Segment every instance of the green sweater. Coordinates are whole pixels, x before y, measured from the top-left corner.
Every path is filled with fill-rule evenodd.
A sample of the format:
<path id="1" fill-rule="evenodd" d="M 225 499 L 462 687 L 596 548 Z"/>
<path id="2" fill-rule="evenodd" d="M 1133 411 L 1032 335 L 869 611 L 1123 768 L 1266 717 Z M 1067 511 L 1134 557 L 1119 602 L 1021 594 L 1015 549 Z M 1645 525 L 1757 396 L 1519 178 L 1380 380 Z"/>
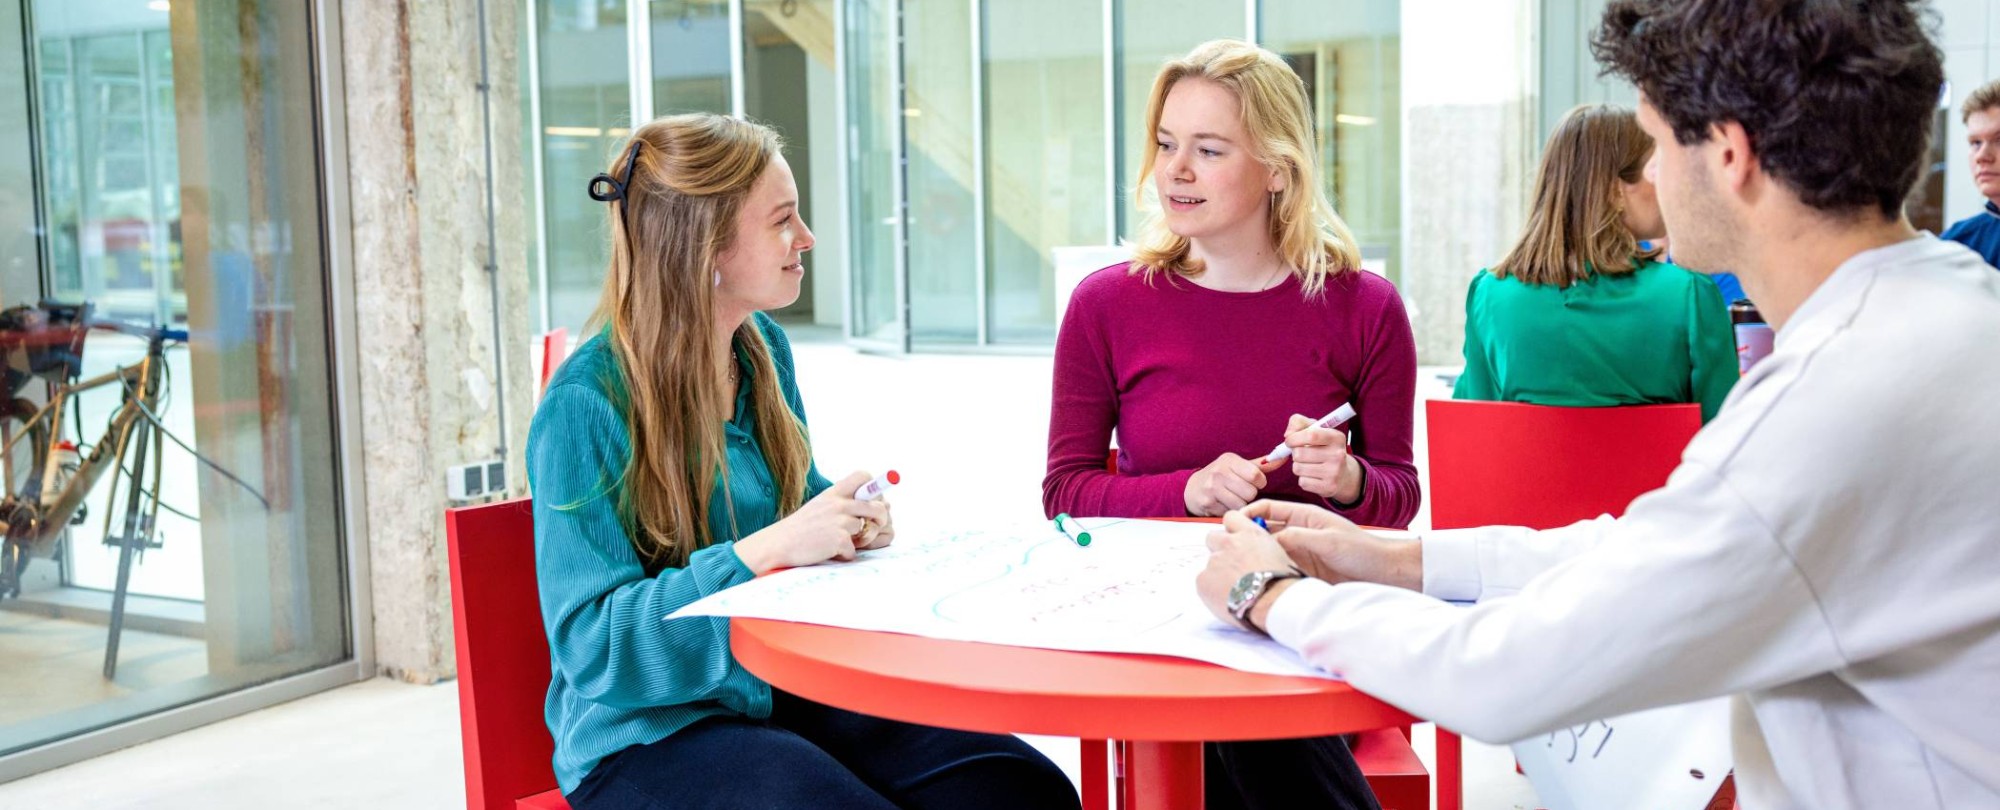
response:
<path id="1" fill-rule="evenodd" d="M 693 554 L 686 567 L 648 572 L 632 547 L 629 528 L 616 514 L 612 492 L 629 460 L 631 443 L 624 417 L 613 403 L 622 397 L 622 381 L 612 349 L 602 336 L 587 340 L 555 374 L 535 414 L 528 439 L 527 465 L 534 496 L 534 523 L 541 610 L 550 646 L 552 675 L 545 706 L 545 719 L 555 742 L 553 764 L 562 791 L 570 793 L 601 759 L 630 746 L 657 741 L 703 718 L 716 715 L 769 717 L 770 687 L 740 666 L 730 652 L 726 618 L 661 621 L 671 611 L 754 576 L 734 553 L 734 541 L 777 521 L 777 501 L 770 471 L 754 433 L 754 414 L 747 368 L 731 420 L 724 425 L 729 474 L 712 495 L 711 532 L 718 542 Z M 760 312 L 755 320 L 770 347 L 786 403 L 804 421 L 790 347 L 782 329 Z M 808 475 L 808 499 L 830 485 L 814 466 Z M 734 526 L 723 508 L 722 485 L 733 497 Z"/>
<path id="2" fill-rule="evenodd" d="M 1471 285 L 1466 304 L 1465 370 L 1456 383 L 1456 399 L 1509 401 L 1558 406 L 1598 407 L 1662 403 L 1700 403 L 1704 423 L 1715 415 L 1738 376 L 1732 328 L 1716 285 L 1705 276 L 1668 264 L 1648 262 L 1630 274 L 1596 275 L 1566 288 L 1531 284 L 1481 271 Z"/>

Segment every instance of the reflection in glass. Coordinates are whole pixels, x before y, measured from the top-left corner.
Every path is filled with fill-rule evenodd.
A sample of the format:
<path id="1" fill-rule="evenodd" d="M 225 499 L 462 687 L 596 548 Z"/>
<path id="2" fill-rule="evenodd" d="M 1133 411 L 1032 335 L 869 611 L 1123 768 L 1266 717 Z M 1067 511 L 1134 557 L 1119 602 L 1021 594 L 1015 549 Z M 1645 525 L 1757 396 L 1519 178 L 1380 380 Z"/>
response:
<path id="1" fill-rule="evenodd" d="M 214 0 L 201 5 L 112 0 L 88 4 L 34 0 L 28 35 L 35 64 L 0 81 L 33 83 L 36 108 L 0 110 L 11 121 L 34 121 L 43 147 L 35 154 L 47 290 L 6 289 L 10 305 L 47 296 L 94 303 L 98 315 L 140 325 L 164 323 L 186 326 L 189 342 L 166 352 L 165 400 L 157 421 L 177 439 L 156 446 L 158 521 L 106 530 L 108 478 L 100 479 L 87 519 L 21 573 L 21 594 L 0 605 L 0 681 L 10 685 L 10 698 L 0 702 L 0 754 L 344 660 L 350 654 L 330 402 L 321 201 L 308 5 L 268 0 Z M 63 430 L 84 447 L 116 444 L 104 428 L 122 393 L 114 386 L 80 397 Z M 83 344 L 84 375 L 135 362 L 147 347 L 129 335 L 95 331 Z M 121 549 L 106 540 L 135 549 L 114 677 L 107 677 L 108 615 Z M 15 452 L 6 466 L 10 491 L 30 474 Z M 44 397 L 42 382 L 29 381 L 19 396 Z"/>
<path id="2" fill-rule="evenodd" d="M 173 150 L 172 66 L 165 29 L 107 32 L 37 38 L 43 69 L 37 77 L 45 102 L 41 134 L 49 171 L 44 183 L 50 229 L 53 294 L 93 300 L 101 311 L 146 322 L 173 322 L 185 319 L 185 292 L 179 279 L 179 245 L 172 232 L 179 220 L 179 184 Z"/>
<path id="3" fill-rule="evenodd" d="M 1064 246 L 1108 246 L 1106 178 L 1103 17 L 1098 5 L 1060 0 L 984 3 L 984 83 L 990 339 L 996 343 L 1048 344 L 1055 335 L 1053 250 Z"/>
<path id="4" fill-rule="evenodd" d="M 1400 0 L 1264 0 L 1261 6 L 1262 45 L 1284 57 L 1304 80 L 1312 103 L 1322 166 L 1330 197 L 1362 246 L 1364 265 L 1393 278 L 1400 267 L 1395 260 L 1400 244 L 1401 179 L 1400 140 Z"/>

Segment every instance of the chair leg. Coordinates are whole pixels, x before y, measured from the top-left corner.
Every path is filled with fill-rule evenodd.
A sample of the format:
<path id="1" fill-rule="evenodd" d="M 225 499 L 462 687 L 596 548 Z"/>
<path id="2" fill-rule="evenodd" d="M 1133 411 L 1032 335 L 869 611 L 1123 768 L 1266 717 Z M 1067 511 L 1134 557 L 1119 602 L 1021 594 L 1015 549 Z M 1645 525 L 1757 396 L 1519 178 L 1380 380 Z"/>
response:
<path id="1" fill-rule="evenodd" d="M 1436 797 L 1436 810 L 1462 810 L 1462 741 L 1458 735 L 1441 727 L 1436 727 L 1437 786 Z"/>

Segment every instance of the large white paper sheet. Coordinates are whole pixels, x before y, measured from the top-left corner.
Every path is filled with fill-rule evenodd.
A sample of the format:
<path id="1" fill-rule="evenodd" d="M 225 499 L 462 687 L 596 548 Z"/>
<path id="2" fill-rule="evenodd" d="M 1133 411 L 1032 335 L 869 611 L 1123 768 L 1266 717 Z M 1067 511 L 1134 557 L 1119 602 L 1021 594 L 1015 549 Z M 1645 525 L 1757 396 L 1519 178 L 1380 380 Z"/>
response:
<path id="1" fill-rule="evenodd" d="M 719 592 L 672 613 L 666 620 L 695 616 L 756 617 L 948 639 L 1066 650 L 1154 654 L 1189 658 L 1256 673 L 1329 677 L 1270 639 L 1218 621 L 1200 602 L 1193 585 L 1208 556 L 1204 538 L 1213 525 L 1157 521 L 1083 518 L 1079 523 L 1093 536 L 1090 546 L 1080 548 L 1045 522 L 958 531 L 900 529 L 893 547 L 861 554 L 859 560 L 783 571 Z"/>
<path id="2" fill-rule="evenodd" d="M 1534 786 L 1540 803 L 1551 810 L 1588 810 L 1612 807 L 1657 810 L 1698 810 L 1707 806 L 1732 767 L 1729 697 L 1655 709 L 1563 729 L 1515 743 L 1512 748 L 1521 767 Z"/>

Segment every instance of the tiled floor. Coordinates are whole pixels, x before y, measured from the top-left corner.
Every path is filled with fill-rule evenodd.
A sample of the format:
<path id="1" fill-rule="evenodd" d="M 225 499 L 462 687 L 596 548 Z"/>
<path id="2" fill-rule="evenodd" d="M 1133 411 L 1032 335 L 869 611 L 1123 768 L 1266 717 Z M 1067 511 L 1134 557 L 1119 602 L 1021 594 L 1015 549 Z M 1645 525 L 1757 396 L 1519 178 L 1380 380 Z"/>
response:
<path id="1" fill-rule="evenodd" d="M 463 806 L 456 691 L 452 684 L 424 687 L 377 680 L 332 691 L 0 786 L 0 808 L 233 808 L 306 807 L 435 808 Z M 795 349 L 819 465 L 832 478 L 854 469 L 897 469 L 905 478 L 893 495 L 900 525 L 955 525 L 1039 515 L 1051 361 L 1047 356 L 941 355 L 886 357 L 858 354 L 844 346 L 803 336 Z M 1507 750 L 1468 743 L 1466 757 L 1468 810 L 1512 810 L 1535 807 L 1531 788 L 1513 772 Z M 1078 759 L 1073 741 L 1034 737 L 1033 741 L 1074 774 Z M 1422 395 L 1445 395 L 1431 368 L 1419 374 Z M 1431 746 L 1427 727 L 1419 727 L 1418 750 L 1428 759 Z"/>

